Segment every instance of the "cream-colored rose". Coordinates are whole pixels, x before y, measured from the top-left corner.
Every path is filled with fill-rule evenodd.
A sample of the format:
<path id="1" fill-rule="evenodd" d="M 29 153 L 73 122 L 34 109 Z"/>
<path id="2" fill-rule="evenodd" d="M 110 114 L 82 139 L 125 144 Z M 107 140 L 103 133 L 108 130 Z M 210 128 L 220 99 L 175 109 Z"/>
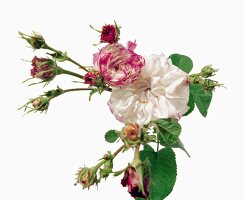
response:
<path id="1" fill-rule="evenodd" d="M 188 75 L 177 67 L 172 64 L 171 60 L 167 58 L 164 54 L 159 55 L 152 55 L 145 58 L 145 65 L 142 69 L 140 77 L 132 84 L 128 86 L 120 88 L 113 88 L 112 94 L 108 104 L 112 112 L 118 120 L 124 123 L 135 123 L 142 125 L 149 123 L 152 120 L 160 118 L 171 118 L 173 117 L 179 119 L 188 109 L 189 92 Z"/>

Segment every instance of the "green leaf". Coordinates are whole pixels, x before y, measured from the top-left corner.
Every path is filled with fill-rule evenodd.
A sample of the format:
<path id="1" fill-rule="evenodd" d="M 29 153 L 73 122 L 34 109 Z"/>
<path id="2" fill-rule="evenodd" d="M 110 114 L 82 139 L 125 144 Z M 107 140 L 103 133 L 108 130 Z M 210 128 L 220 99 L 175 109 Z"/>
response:
<path id="1" fill-rule="evenodd" d="M 109 131 L 105 133 L 105 139 L 107 142 L 112 143 L 116 141 L 119 137 L 118 131 L 114 130 L 109 130 Z"/>
<path id="2" fill-rule="evenodd" d="M 177 173 L 177 168 L 176 164 L 175 155 L 172 149 L 170 148 L 164 148 L 157 152 L 146 151 L 144 150 L 140 152 L 140 156 L 142 161 L 148 160 L 150 163 L 150 190 L 149 195 L 151 199 L 152 200 L 161 200 L 168 196 L 171 192 L 172 191 L 175 184 Z"/>
<path id="3" fill-rule="evenodd" d="M 155 123 L 157 126 L 159 130 L 158 136 L 159 135 L 160 135 L 166 144 L 172 145 L 173 144 L 176 142 L 181 132 L 181 127 L 177 120 L 169 118 L 170 119 L 159 119 L 155 121 Z"/>
<path id="4" fill-rule="evenodd" d="M 154 151 L 154 150 L 149 144 L 145 144 L 144 146 L 144 150 L 147 151 L 155 152 Z"/>
<path id="5" fill-rule="evenodd" d="M 182 150 L 186 153 L 189 158 L 190 156 L 190 154 L 189 154 L 184 146 L 184 145 L 180 139 L 178 137 L 178 139 L 174 144 L 170 145 L 166 144 L 161 136 L 158 137 L 160 138 L 158 138 L 161 145 L 166 146 L 164 147 L 178 148 Z"/>
<path id="6" fill-rule="evenodd" d="M 194 101 L 198 108 L 201 114 L 205 117 L 207 116 L 209 106 L 211 102 L 212 98 L 212 92 L 210 91 L 206 92 L 202 86 L 203 85 L 197 84 L 190 84 L 190 93 L 192 94 Z"/>
<path id="7" fill-rule="evenodd" d="M 185 116 L 189 115 L 194 109 L 195 108 L 195 104 L 193 95 L 190 93 L 189 96 L 189 103 L 188 101 L 189 110 L 183 115 Z"/>
<path id="8" fill-rule="evenodd" d="M 172 60 L 172 62 L 173 64 L 185 72 L 188 73 L 192 70 L 193 66 L 193 64 L 192 60 L 188 57 L 184 55 L 177 54 L 173 54 L 168 57 Z"/>

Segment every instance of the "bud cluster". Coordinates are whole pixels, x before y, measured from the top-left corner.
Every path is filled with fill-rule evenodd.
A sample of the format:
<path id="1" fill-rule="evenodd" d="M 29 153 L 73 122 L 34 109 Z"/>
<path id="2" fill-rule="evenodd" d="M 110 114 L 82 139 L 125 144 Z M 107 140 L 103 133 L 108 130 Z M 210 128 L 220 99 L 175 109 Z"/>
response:
<path id="1" fill-rule="evenodd" d="M 223 84 L 221 84 L 218 82 L 214 80 L 210 79 L 209 78 L 215 75 L 215 74 L 218 70 L 211 67 L 213 66 L 209 65 L 204 67 L 203 67 L 200 73 L 190 75 L 190 83 L 197 84 L 198 84 L 202 85 L 205 90 L 208 91 L 212 91 L 217 87 L 223 86 Z"/>

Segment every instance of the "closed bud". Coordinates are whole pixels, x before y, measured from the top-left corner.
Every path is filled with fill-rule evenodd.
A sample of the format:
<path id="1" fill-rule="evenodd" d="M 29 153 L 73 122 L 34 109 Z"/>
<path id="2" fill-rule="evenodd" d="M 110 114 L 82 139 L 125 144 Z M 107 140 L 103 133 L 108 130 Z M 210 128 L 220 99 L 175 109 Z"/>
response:
<path id="1" fill-rule="evenodd" d="M 49 97 L 42 96 L 37 98 L 33 100 L 32 99 L 32 103 L 31 101 L 34 110 L 39 111 L 41 111 L 42 112 L 47 110 L 49 105 L 50 99 Z"/>
<path id="2" fill-rule="evenodd" d="M 47 46 L 43 37 L 43 36 L 35 32 L 34 31 L 32 35 L 27 35 L 20 32 L 19 33 L 22 39 L 26 40 L 32 47 L 34 50 L 37 49 L 46 48 Z"/>
<path id="3" fill-rule="evenodd" d="M 39 58 L 35 56 L 32 60 L 32 66 L 31 73 L 32 77 L 37 78 L 44 80 L 50 80 L 54 78 L 56 74 L 55 71 L 57 69 L 57 65 L 56 64 L 53 60 L 45 58 Z"/>
<path id="4" fill-rule="evenodd" d="M 78 183 L 82 185 L 83 187 L 83 189 L 88 188 L 92 185 L 95 184 L 99 183 L 98 182 L 96 172 L 97 174 L 97 169 L 95 168 L 89 168 L 86 167 L 82 168 L 78 171 L 77 176 L 77 181 L 76 185 Z"/>
<path id="5" fill-rule="evenodd" d="M 127 147 L 134 147 L 136 144 L 140 143 L 141 139 L 141 129 L 139 125 L 135 123 L 129 123 L 125 125 L 120 133 L 120 137 Z"/>
<path id="6" fill-rule="evenodd" d="M 207 66 L 206 66 L 201 69 L 201 74 L 200 72 L 201 76 L 201 77 L 206 78 L 210 77 L 215 75 L 215 74 L 218 70 L 211 67 L 213 66 L 209 65 Z"/>

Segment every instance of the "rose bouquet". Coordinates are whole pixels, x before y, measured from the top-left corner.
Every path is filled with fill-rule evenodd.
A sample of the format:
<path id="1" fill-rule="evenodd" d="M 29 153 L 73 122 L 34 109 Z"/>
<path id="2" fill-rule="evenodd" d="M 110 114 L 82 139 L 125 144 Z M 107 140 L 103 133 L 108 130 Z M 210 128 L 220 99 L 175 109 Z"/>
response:
<path id="1" fill-rule="evenodd" d="M 173 54 L 167 57 L 162 53 L 144 57 L 135 53 L 136 42 L 128 41 L 127 46 L 118 43 L 121 27 L 116 24 L 112 25 L 104 25 L 100 31 L 90 27 L 100 33 L 100 44 L 104 46 L 93 56 L 93 66 L 84 66 L 73 60 L 67 53 L 56 49 L 48 45 L 43 36 L 34 32 L 31 36 L 19 32 L 21 38 L 27 41 L 34 50 L 43 49 L 47 50 L 47 56 L 43 58 L 34 57 L 31 62 L 31 79 L 39 79 L 41 81 L 29 84 L 32 85 L 41 83 L 45 86 L 57 76 L 64 74 L 78 78 L 80 87 L 65 89 L 58 87 L 30 100 L 21 108 L 28 113 L 33 112 L 47 112 L 51 100 L 65 93 L 75 91 L 90 91 L 89 101 L 94 93 L 111 92 L 108 106 L 115 118 L 123 124 L 120 130 L 110 130 L 105 133 L 105 140 L 110 143 L 120 141 L 121 145 L 117 151 L 105 153 L 97 165 L 90 167 L 81 167 L 76 174 L 76 184 L 81 184 L 84 189 L 96 185 L 111 175 L 116 176 L 124 174 L 121 182 L 122 186 L 127 188 L 132 197 L 139 199 L 163 199 L 169 195 L 175 183 L 177 173 L 175 155 L 173 148 L 180 148 L 189 155 L 180 139 L 181 127 L 179 123 L 180 118 L 188 115 L 197 107 L 201 114 L 206 117 L 214 89 L 222 85 L 211 78 L 218 71 L 210 65 L 203 67 L 199 73 L 189 74 L 193 67 L 193 61 L 185 55 Z M 119 153 L 130 149 L 134 150 L 134 157 L 127 165 L 116 171 L 113 167 L 113 161 Z M 60 63 L 66 61 L 70 62 L 78 66 L 85 73 L 76 73 L 60 67 Z M 155 148 L 151 144 L 156 143 Z"/>

